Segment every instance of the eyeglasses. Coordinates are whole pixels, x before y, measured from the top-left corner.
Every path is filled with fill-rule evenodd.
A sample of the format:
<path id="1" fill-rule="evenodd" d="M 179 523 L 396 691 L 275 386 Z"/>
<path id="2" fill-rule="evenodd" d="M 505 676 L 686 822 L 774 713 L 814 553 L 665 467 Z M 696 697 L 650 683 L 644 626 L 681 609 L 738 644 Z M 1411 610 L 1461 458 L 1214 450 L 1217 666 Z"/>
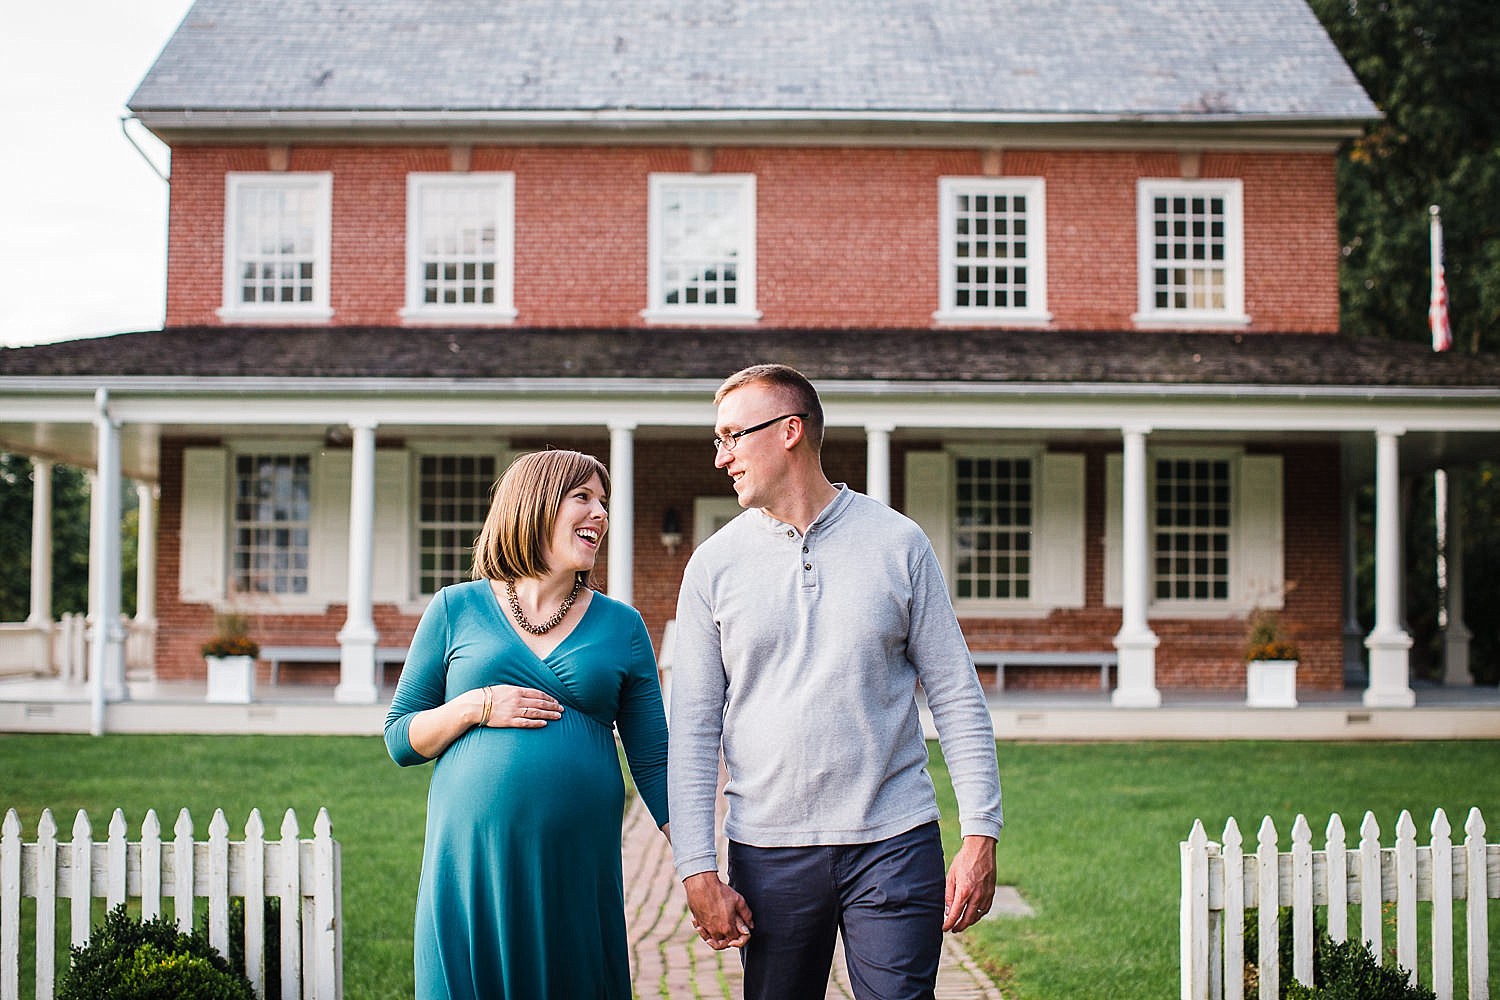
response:
<path id="1" fill-rule="evenodd" d="M 713 440 L 713 445 L 716 453 L 721 448 L 729 452 L 733 452 L 739 440 L 747 435 L 771 426 L 779 421 L 795 417 L 805 420 L 809 416 L 805 413 L 791 413 L 772 418 L 754 426 L 720 436 L 716 436 Z"/>

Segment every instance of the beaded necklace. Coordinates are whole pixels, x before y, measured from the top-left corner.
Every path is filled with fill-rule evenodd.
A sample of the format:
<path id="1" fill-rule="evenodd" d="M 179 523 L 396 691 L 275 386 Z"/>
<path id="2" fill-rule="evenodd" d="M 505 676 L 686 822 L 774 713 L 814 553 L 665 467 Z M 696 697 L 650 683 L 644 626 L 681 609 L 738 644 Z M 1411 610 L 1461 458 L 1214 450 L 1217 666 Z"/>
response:
<path id="1" fill-rule="evenodd" d="M 572 591 L 563 601 L 555 613 L 547 620 L 539 625 L 531 623 L 526 617 L 522 609 L 512 581 L 506 580 L 507 598 L 511 612 L 517 623 L 522 629 L 534 635 L 542 635 L 559 625 L 568 613 L 581 589 L 582 577 L 576 574 Z"/>

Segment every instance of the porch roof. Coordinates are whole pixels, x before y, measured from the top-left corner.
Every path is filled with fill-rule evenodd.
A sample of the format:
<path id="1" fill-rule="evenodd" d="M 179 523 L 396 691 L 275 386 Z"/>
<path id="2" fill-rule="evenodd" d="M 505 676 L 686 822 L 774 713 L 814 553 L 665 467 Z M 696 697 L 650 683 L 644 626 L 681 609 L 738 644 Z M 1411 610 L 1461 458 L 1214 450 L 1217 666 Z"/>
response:
<path id="1" fill-rule="evenodd" d="M 1021 330 L 629 329 L 188 326 L 0 350 L 0 391 L 143 380 L 263 379 L 331 382 L 362 380 L 439 381 L 446 385 L 498 380 L 623 381 L 717 381 L 745 365 L 773 361 L 793 365 L 818 382 L 880 382 L 921 386 L 960 383 L 977 387 L 1092 387 L 1093 393 L 1137 393 L 1146 387 L 1216 390 L 1243 386 L 1266 391 L 1412 393 L 1423 396 L 1500 394 L 1500 356 L 1430 351 L 1425 345 L 1328 334 Z"/>

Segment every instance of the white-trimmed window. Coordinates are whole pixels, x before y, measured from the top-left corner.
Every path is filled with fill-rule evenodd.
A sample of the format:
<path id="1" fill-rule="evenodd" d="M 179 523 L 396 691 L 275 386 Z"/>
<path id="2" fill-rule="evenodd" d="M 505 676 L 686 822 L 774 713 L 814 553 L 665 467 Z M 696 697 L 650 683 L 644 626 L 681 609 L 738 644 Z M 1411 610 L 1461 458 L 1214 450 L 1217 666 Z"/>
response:
<path id="1" fill-rule="evenodd" d="M 313 476 L 310 455 L 303 453 L 246 452 L 233 455 L 230 569 L 230 593 L 247 595 L 298 595 L 308 593 Z"/>
<path id="2" fill-rule="evenodd" d="M 278 321 L 319 321 L 331 317 L 329 284 L 332 176 L 327 173 L 230 173 L 226 176 L 225 253 L 222 318 L 231 319 L 266 319 Z"/>
<path id="3" fill-rule="evenodd" d="M 1051 319 L 1046 306 L 1045 184 L 1041 178 L 971 178 L 947 177 L 939 179 L 940 217 L 940 306 L 934 316 L 938 321 L 972 323 L 1045 322 Z"/>
<path id="4" fill-rule="evenodd" d="M 1029 600 L 1031 595 L 1033 545 L 1034 463 L 1028 455 L 985 457 L 955 457 L 953 472 L 954 504 L 953 527 L 953 595 L 955 599 Z"/>
<path id="5" fill-rule="evenodd" d="M 1153 522 L 1151 534 L 1153 600 L 1158 601 L 1228 601 L 1231 587 L 1230 554 L 1234 527 L 1233 516 L 1231 463 L 1227 457 L 1158 457 L 1153 464 Z"/>
<path id="6" fill-rule="evenodd" d="M 756 308 L 756 187 L 754 174 L 652 174 L 649 180 L 648 307 L 641 313 L 647 320 L 660 322 L 731 323 L 754 321 L 760 315 Z"/>
<path id="7" fill-rule="evenodd" d="M 909 452 L 906 459 L 906 512 L 928 535 L 960 615 L 1033 615 L 1056 608 L 1084 606 L 1084 467 L 1082 454 L 1050 452 L 1035 446 L 953 445 L 943 451 Z"/>
<path id="8" fill-rule="evenodd" d="M 1244 304 L 1244 266 L 1242 186 L 1239 180 L 1143 180 L 1138 181 L 1139 310 L 1134 319 L 1139 324 L 1243 325 L 1249 323 Z"/>
<path id="9" fill-rule="evenodd" d="M 473 562 L 474 545 L 482 527 L 489 507 L 491 491 L 497 479 L 497 459 L 489 454 L 422 454 L 418 458 L 416 529 L 418 555 L 417 594 L 433 595 L 442 587 L 468 580 Z"/>
<path id="10" fill-rule="evenodd" d="M 1282 460 L 1279 455 L 1244 454 L 1239 448 L 1168 446 L 1151 447 L 1147 469 L 1148 599 L 1152 615 L 1235 614 L 1257 607 L 1279 607 L 1284 594 Z M 1121 456 L 1113 453 L 1106 458 L 1105 604 L 1119 606 L 1123 596 L 1123 485 Z"/>
<path id="11" fill-rule="evenodd" d="M 408 175 L 407 202 L 407 265 L 405 319 L 417 322 L 483 319 L 508 322 L 513 319 L 514 175 L 508 172 L 461 174 L 416 173 Z"/>

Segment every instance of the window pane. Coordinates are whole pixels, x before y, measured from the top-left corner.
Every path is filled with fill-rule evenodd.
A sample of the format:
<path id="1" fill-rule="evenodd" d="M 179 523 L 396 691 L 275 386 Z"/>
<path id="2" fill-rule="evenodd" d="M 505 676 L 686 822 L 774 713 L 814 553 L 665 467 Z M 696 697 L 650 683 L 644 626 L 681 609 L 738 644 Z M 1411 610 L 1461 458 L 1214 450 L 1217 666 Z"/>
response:
<path id="1" fill-rule="evenodd" d="M 1158 310 L 1224 311 L 1228 306 L 1226 288 L 1228 261 L 1226 230 L 1226 200 L 1221 197 L 1155 197 L 1152 202 L 1153 261 L 1174 261 L 1180 266 L 1153 268 L 1152 302 Z"/>
<path id="2" fill-rule="evenodd" d="M 246 183 L 237 190 L 237 214 L 234 220 L 237 259 L 232 272 L 239 275 L 238 296 L 241 304 L 282 303 L 307 303 L 315 301 L 317 238 L 320 224 L 321 194 L 318 188 L 303 183 L 292 184 L 280 183 Z"/>
<path id="3" fill-rule="evenodd" d="M 951 273 L 953 308 L 1018 309 L 1026 307 L 1027 255 L 1027 198 L 1018 195 L 953 192 L 951 206 L 950 254 L 954 262 Z M 1021 266 L 972 268 L 956 262 L 974 260 L 1012 261 Z"/>
<path id="4" fill-rule="evenodd" d="M 479 455 L 426 455 L 419 462 L 418 556 L 420 593 L 430 596 L 442 588 L 469 579 L 473 547 L 487 514 L 491 490 L 496 478 L 496 463 L 494 457 Z"/>
<path id="5" fill-rule="evenodd" d="M 1189 461 L 1158 459 L 1155 464 L 1153 563 L 1156 596 L 1161 599 L 1226 600 L 1229 594 L 1229 545 L 1232 509 L 1230 503 L 1230 466 L 1228 460 L 1205 460 Z"/>
<path id="6" fill-rule="evenodd" d="M 500 208 L 500 190 L 494 182 L 480 182 L 469 185 L 436 184 L 423 186 L 418 197 L 420 270 L 422 276 L 421 301 L 428 304 L 463 305 L 494 302 L 499 250 L 497 227 Z"/>
<path id="7" fill-rule="evenodd" d="M 737 188 L 714 188 L 684 187 L 679 189 L 664 188 L 660 201 L 658 262 L 664 304 L 722 307 L 734 306 L 740 300 L 737 261 L 750 249 L 744 246 L 742 199 L 748 195 Z"/>
<path id="8" fill-rule="evenodd" d="M 1032 509 L 1032 460 L 1025 459 L 958 458 L 954 465 L 955 504 L 954 511 L 955 536 L 954 591 L 956 597 L 1019 599 L 1029 594 Z"/>
<path id="9" fill-rule="evenodd" d="M 308 592 L 309 528 L 311 513 L 311 461 L 308 455 L 280 454 L 240 454 L 235 459 L 235 501 L 233 507 L 232 585 L 239 594 L 300 594 Z"/>

